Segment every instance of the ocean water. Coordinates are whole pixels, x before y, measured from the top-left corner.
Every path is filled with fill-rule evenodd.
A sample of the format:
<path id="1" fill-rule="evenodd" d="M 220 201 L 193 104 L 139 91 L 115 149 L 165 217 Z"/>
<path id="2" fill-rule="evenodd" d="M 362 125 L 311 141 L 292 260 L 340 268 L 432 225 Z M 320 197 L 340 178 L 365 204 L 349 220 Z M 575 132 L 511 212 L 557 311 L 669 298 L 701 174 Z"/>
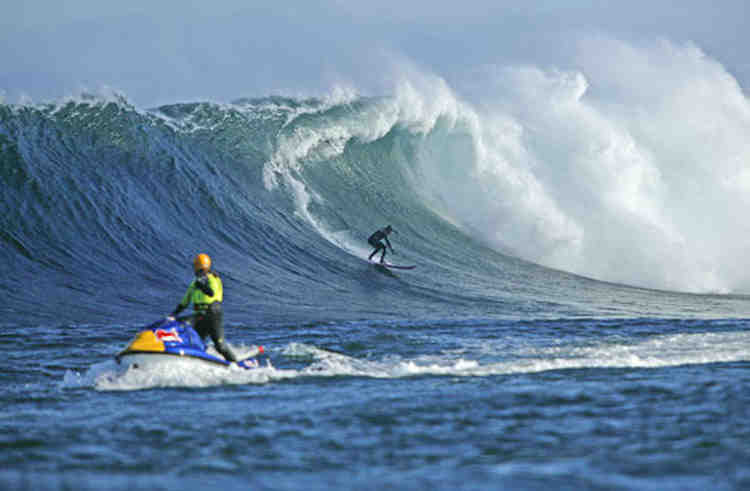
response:
<path id="1" fill-rule="evenodd" d="M 654 135 L 629 131 L 627 122 L 579 94 L 586 82 L 560 73 L 560 85 L 578 96 L 561 95 L 560 111 L 577 102 L 588 126 L 557 131 L 560 115 L 511 109 L 489 114 L 444 93 L 440 83 L 420 99 L 408 85 L 389 97 L 336 96 L 325 99 L 262 98 L 223 104 L 196 102 L 141 109 L 121 97 L 84 97 L 48 104 L 0 104 L 0 174 L 3 190 L 0 236 L 6 258 L 0 269 L 0 489 L 549 489 L 745 489 L 750 487 L 750 341 L 746 274 L 737 252 L 745 236 L 711 205 L 685 201 L 685 185 L 703 176 L 688 160 L 674 173 L 674 151 L 654 145 Z M 237 352 L 261 343 L 268 361 L 255 371 L 169 365 L 153 370 L 123 370 L 113 358 L 141 328 L 172 311 L 190 281 L 192 256 L 208 252 L 225 283 L 225 337 Z M 392 262 L 417 265 L 414 270 L 386 272 L 366 263 L 368 234 L 388 224 L 394 226 Z M 507 79 L 527 88 L 536 75 L 522 71 Z M 722 198 L 739 210 L 746 199 L 730 193 Z M 731 232 L 725 255 L 718 253 L 719 235 Z M 682 213 L 701 209 L 690 223 Z M 600 144 L 606 130 L 613 141 Z"/>

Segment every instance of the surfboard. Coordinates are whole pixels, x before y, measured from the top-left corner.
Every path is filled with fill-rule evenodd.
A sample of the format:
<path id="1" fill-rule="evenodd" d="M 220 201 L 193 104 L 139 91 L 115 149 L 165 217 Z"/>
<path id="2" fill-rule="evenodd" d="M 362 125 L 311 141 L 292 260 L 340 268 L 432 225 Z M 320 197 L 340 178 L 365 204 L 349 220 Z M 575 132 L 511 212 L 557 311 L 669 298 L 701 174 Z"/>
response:
<path id="1" fill-rule="evenodd" d="M 386 262 L 381 263 L 378 259 L 374 259 L 372 260 L 368 260 L 371 264 L 389 269 L 395 269 L 410 270 L 416 268 L 416 265 L 397 265 Z"/>

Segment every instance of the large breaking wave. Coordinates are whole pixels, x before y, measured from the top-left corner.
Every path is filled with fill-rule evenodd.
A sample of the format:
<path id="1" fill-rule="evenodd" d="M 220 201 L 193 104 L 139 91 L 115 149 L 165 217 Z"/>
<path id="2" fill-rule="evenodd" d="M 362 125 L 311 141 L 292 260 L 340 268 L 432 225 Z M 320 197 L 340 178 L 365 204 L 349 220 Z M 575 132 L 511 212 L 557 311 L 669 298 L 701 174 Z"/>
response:
<path id="1" fill-rule="evenodd" d="M 360 106 L 352 112 L 303 124 L 280 135 L 279 144 L 266 167 L 266 186 L 272 189 L 276 181 L 270 174 L 280 171 L 296 191 L 300 208 L 305 215 L 311 201 L 324 201 L 326 192 L 293 177 L 302 169 L 338 158 L 351 169 L 363 160 L 346 152 L 350 142 L 370 144 L 368 158 L 382 166 L 394 165 L 427 207 L 499 250 L 548 266 L 607 281 L 672 290 L 699 292 L 748 291 L 745 252 L 750 244 L 750 228 L 739 218 L 750 202 L 750 144 L 750 104 L 735 79 L 694 45 L 677 45 L 664 41 L 638 47 L 600 37 L 581 42 L 578 71 L 529 67 L 483 67 L 459 93 L 440 78 L 404 69 L 392 96 Z M 408 152 L 397 146 L 384 149 L 377 144 L 391 134 L 394 141 L 409 140 Z"/>
<path id="2" fill-rule="evenodd" d="M 511 257 L 608 282 L 690 292 L 745 292 L 750 290 L 745 270 L 750 227 L 738 218 L 748 207 L 750 184 L 750 105 L 734 78 L 696 47 L 662 42 L 641 47 L 598 38 L 581 43 L 579 70 L 542 69 L 537 67 L 485 67 L 453 85 L 440 77 L 401 66 L 390 96 L 364 97 L 351 90 L 334 90 L 329 97 L 312 99 L 277 97 L 240 100 L 230 104 L 182 103 L 146 110 L 135 107 L 123 96 L 82 96 L 50 104 L 0 104 L 0 159 L 3 188 L 2 242 L 13 258 L 8 270 L 30 286 L 32 295 L 4 285 L 12 309 L 33 311 L 38 305 L 68 307 L 71 289 L 88 298 L 85 309 L 93 315 L 120 301 L 127 307 L 157 308 L 165 298 L 164 291 L 184 282 L 186 259 L 200 249 L 218 254 L 230 280 L 247 288 L 237 308 L 269 313 L 281 304 L 315 310 L 335 291 L 360 302 L 360 313 L 380 310 L 369 305 L 373 284 L 355 292 L 362 279 L 351 275 L 353 257 L 367 255 L 366 235 L 389 222 L 395 226 L 402 259 L 434 265 L 430 286 L 409 291 L 413 299 L 446 301 L 445 291 L 461 271 L 462 292 L 503 303 L 502 289 L 538 270 L 529 265 L 525 276 Z M 115 280 L 116 300 L 101 288 L 107 277 Z"/>

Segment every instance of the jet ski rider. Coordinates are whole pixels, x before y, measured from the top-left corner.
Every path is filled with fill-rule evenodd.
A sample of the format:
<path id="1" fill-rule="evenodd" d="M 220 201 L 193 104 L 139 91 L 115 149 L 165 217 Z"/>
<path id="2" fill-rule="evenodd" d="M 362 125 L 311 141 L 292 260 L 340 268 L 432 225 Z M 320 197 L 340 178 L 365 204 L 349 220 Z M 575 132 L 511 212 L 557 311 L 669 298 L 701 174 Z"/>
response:
<path id="1" fill-rule="evenodd" d="M 191 282 L 183 298 L 170 316 L 175 317 L 192 303 L 195 314 L 195 330 L 203 340 L 210 336 L 217 350 L 228 362 L 235 362 L 237 359 L 228 346 L 224 339 L 222 303 L 223 299 L 223 284 L 217 273 L 211 270 L 211 259 L 207 254 L 201 253 L 196 256 L 193 263 L 196 279 Z"/>

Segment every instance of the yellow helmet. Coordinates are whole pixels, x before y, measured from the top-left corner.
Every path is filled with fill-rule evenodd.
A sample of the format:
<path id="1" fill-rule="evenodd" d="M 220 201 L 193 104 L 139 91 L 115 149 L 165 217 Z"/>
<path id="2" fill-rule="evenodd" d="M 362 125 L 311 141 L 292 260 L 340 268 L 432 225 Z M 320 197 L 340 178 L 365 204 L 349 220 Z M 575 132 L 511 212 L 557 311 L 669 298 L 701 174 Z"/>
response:
<path id="1" fill-rule="evenodd" d="M 204 253 L 199 253 L 195 258 L 193 263 L 194 267 L 194 271 L 204 270 L 208 271 L 211 266 L 211 260 L 209 256 Z"/>

